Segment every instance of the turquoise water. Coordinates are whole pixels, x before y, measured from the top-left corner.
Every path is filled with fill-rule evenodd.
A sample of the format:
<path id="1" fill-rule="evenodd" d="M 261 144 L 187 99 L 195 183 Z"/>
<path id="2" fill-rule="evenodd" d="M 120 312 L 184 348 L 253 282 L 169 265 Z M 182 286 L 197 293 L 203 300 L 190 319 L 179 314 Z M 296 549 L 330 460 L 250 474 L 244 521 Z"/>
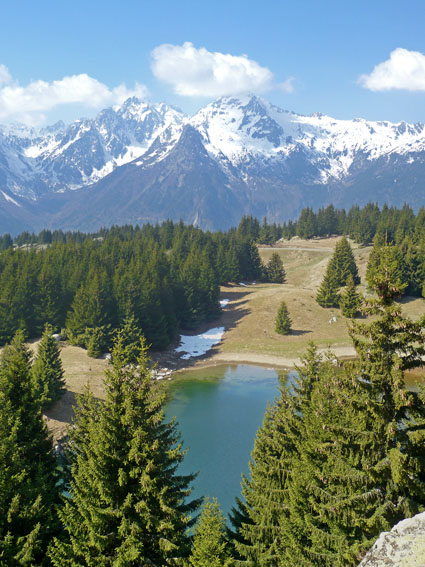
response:
<path id="1" fill-rule="evenodd" d="M 189 450 L 180 469 L 183 474 L 199 471 L 199 476 L 195 479 L 193 497 L 206 496 L 217 497 L 224 513 L 228 513 L 233 505 L 236 496 L 240 496 L 241 473 L 248 473 L 248 464 L 257 430 L 262 422 L 267 405 L 279 395 L 278 386 L 278 374 L 275 370 L 246 365 L 223 365 L 212 368 L 188 372 L 170 385 L 171 400 L 166 407 L 166 419 L 176 416 L 185 446 Z"/>

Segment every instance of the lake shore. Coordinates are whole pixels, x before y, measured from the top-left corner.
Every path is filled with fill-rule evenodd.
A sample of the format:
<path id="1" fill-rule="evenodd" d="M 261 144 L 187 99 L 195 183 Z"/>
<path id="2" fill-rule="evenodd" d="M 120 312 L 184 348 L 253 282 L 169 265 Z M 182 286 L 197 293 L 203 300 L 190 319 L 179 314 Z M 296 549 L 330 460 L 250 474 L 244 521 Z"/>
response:
<path id="1" fill-rule="evenodd" d="M 173 352 L 153 354 L 153 359 L 159 368 L 169 368 L 175 372 L 184 372 L 201 368 L 213 367 L 222 364 L 245 364 L 289 370 L 293 369 L 301 364 L 300 357 L 292 357 L 272 355 L 250 352 L 228 352 L 219 348 L 225 346 L 226 336 L 226 332 L 218 348 L 215 347 L 204 355 L 186 360 L 173 356 Z M 331 350 L 339 360 L 352 359 L 356 357 L 356 352 L 352 346 L 333 347 Z M 327 352 L 328 348 L 319 348 L 318 351 L 322 353 Z"/>

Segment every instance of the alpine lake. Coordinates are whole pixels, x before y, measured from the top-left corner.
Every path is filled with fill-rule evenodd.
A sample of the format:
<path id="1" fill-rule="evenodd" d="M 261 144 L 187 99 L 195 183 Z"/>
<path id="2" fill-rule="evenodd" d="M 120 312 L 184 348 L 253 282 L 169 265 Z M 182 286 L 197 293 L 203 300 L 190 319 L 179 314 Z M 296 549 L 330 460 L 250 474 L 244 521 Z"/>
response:
<path id="1" fill-rule="evenodd" d="M 261 426 L 267 406 L 279 396 L 279 373 L 284 381 L 291 377 L 291 372 L 265 368 L 256 366 L 239 364 L 237 365 L 221 365 L 178 373 L 175 380 L 167 386 L 169 401 L 165 408 L 166 420 L 176 417 L 184 446 L 188 451 L 179 469 L 180 474 L 199 473 L 193 484 L 192 496 L 196 498 L 204 496 L 216 497 L 225 515 L 229 513 L 235 502 L 235 497 L 241 496 L 241 475 L 249 473 L 249 462 L 257 430 Z"/>

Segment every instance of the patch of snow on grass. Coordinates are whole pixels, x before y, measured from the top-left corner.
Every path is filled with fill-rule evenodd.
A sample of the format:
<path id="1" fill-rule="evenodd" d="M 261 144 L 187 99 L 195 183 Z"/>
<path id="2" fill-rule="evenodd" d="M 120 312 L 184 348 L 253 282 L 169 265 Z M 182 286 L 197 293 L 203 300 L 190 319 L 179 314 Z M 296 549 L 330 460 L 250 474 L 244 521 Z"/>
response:
<path id="1" fill-rule="evenodd" d="M 224 327 L 219 327 L 208 330 L 207 332 L 193 336 L 189 336 L 181 335 L 180 347 L 176 348 L 176 352 L 184 352 L 181 358 L 186 360 L 195 357 L 203 355 L 214 346 L 220 342 L 224 333 Z"/>
<path id="2" fill-rule="evenodd" d="M 226 299 L 228 298 L 224 299 L 223 299 L 219 301 L 221 309 L 222 308 L 223 308 L 227 306 L 227 305 L 230 301 L 230 299 Z"/>

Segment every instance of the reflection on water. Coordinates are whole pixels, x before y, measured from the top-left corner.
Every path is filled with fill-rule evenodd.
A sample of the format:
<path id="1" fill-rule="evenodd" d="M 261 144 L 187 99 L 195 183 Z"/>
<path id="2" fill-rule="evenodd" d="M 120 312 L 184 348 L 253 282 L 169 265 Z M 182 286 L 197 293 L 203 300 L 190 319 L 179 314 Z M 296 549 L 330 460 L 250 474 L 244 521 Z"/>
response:
<path id="1" fill-rule="evenodd" d="M 180 469 L 182 473 L 200 472 L 195 482 L 193 496 L 214 496 L 218 498 L 224 513 L 228 513 L 234 503 L 235 497 L 240 495 L 241 473 L 248 473 L 248 464 L 257 430 L 262 422 L 267 405 L 279 395 L 278 384 L 278 374 L 275 370 L 249 365 L 221 365 L 217 367 L 188 372 L 170 386 L 171 399 L 166 408 L 166 419 L 177 417 L 184 444 L 189 450 Z"/>

